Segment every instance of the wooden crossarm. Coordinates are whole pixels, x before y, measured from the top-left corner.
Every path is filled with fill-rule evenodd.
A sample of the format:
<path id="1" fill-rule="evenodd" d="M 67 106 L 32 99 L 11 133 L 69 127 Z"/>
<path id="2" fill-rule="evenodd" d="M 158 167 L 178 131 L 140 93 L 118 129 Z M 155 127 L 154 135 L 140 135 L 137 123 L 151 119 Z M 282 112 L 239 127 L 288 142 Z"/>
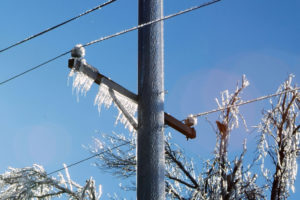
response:
<path id="1" fill-rule="evenodd" d="M 109 78 L 98 72 L 98 70 L 89 65 L 84 71 L 85 74 L 91 77 L 92 76 L 96 78 L 94 82 L 99 85 L 102 83 L 106 85 L 111 89 L 116 91 L 121 94 L 127 97 L 133 101 L 137 103 L 138 103 L 138 96 L 132 92 L 123 87 Z M 194 128 L 189 126 L 185 124 L 181 121 L 170 115 L 171 114 L 164 113 L 164 123 L 169 126 L 178 131 L 187 137 L 187 139 L 192 139 L 196 137 L 196 132 Z M 68 62 L 68 66 L 70 69 L 74 68 L 75 59 L 71 58 Z M 96 77 L 95 75 L 97 72 Z"/>

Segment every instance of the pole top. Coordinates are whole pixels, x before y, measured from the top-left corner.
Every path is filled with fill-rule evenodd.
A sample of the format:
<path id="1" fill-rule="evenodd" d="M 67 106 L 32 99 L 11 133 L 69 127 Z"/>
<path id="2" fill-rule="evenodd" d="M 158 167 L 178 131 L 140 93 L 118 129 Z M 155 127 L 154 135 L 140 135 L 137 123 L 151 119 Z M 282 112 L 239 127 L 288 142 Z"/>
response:
<path id="1" fill-rule="evenodd" d="M 81 58 L 85 56 L 85 49 L 82 44 L 77 44 L 71 51 L 71 56 L 75 58 Z"/>

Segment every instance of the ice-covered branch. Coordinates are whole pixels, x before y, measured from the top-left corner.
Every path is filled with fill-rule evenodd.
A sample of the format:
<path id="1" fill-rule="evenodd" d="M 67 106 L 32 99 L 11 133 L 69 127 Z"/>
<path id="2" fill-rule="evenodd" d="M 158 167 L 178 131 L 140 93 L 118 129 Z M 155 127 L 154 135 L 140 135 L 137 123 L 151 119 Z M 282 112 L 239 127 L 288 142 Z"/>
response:
<path id="1" fill-rule="evenodd" d="M 42 166 L 37 165 L 33 165 L 33 167 L 28 167 L 19 169 L 13 168 L 9 168 L 8 171 L 0 175 L 0 199 L 16 199 L 20 200 L 37 199 L 49 200 L 53 198 L 58 198 L 66 196 L 70 199 L 74 199 L 79 200 L 83 199 L 90 200 L 96 200 L 100 199 L 101 191 L 97 192 L 95 188 L 95 184 L 93 179 L 88 180 L 85 186 L 81 186 L 73 181 L 72 181 L 66 167 L 66 174 L 69 186 L 67 188 L 66 181 L 61 173 L 58 178 L 49 176 L 45 171 Z"/>
<path id="2" fill-rule="evenodd" d="M 295 190 L 293 186 L 297 171 L 296 157 L 300 154 L 299 149 L 299 108 L 300 96 L 296 89 L 286 93 L 281 92 L 292 89 L 290 78 L 278 92 L 278 98 L 275 103 L 272 103 L 272 109 L 268 110 L 259 127 L 262 133 L 258 142 L 259 157 L 245 167 L 245 162 L 244 158 L 247 151 L 246 142 L 243 146 L 242 153 L 230 162 L 228 152 L 229 139 L 231 134 L 234 129 L 238 128 L 240 122 L 246 123 L 239 110 L 239 105 L 243 102 L 240 95 L 249 83 L 243 75 L 242 82 L 232 94 L 227 91 L 221 93 L 221 97 L 217 102 L 220 108 L 227 108 L 222 111 L 213 128 L 217 136 L 216 145 L 213 158 L 209 160 L 204 164 L 198 162 L 194 163 L 178 145 L 172 143 L 171 135 L 166 136 L 165 154 L 166 168 L 165 176 L 166 186 L 166 194 L 168 198 L 173 199 L 208 200 L 221 199 L 225 200 L 238 199 L 266 199 L 266 192 L 275 184 L 277 199 L 284 198 L 289 195 L 287 189 Z M 106 152 L 99 156 L 98 166 L 122 178 L 130 178 L 135 176 L 136 172 L 136 134 L 130 134 L 127 136 L 119 134 L 106 135 L 100 139 L 95 139 L 95 147 L 91 148 L 93 153 Z M 271 184 L 265 184 L 258 181 L 259 177 L 253 169 L 256 165 L 256 161 L 260 160 L 264 164 L 264 157 L 269 157 L 273 160 L 275 167 L 273 177 L 277 182 L 271 181 L 270 170 L 261 167 L 263 174 Z M 127 143 L 127 147 L 111 150 L 114 146 Z M 105 105 L 106 100 L 100 101 Z M 109 99 L 108 104 L 110 105 L 112 100 Z M 201 170 L 197 170 L 201 164 Z M 279 190 L 281 196 L 277 195 Z M 257 182 L 258 182 L 264 185 L 258 185 Z M 285 194 L 281 193 L 285 190 Z"/>
<path id="3" fill-rule="evenodd" d="M 259 130 L 261 134 L 258 149 L 260 153 L 259 158 L 261 161 L 261 168 L 264 175 L 269 177 L 269 170 L 264 168 L 264 159 L 269 155 L 273 162 L 274 166 L 272 171 L 273 175 L 270 186 L 271 190 L 271 200 L 286 199 L 289 195 L 289 191 L 295 192 L 294 184 L 297 173 L 297 159 L 299 152 L 299 140 L 300 136 L 299 127 L 299 109 L 297 102 L 300 95 L 297 90 L 293 90 L 293 91 L 282 94 L 270 101 L 271 109 L 265 111 L 261 122 L 259 126 Z M 290 75 L 288 79 L 278 88 L 277 93 L 293 89 L 292 83 L 293 75 Z"/>

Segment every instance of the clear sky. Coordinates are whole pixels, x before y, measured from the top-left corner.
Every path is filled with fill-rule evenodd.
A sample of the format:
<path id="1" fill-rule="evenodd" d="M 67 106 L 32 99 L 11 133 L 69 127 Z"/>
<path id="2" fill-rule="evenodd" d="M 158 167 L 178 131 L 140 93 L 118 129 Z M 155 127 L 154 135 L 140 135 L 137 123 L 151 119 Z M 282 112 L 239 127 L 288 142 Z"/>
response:
<path id="1" fill-rule="evenodd" d="M 164 26 L 165 54 L 165 86 L 166 92 L 165 110 L 179 119 L 185 118 L 188 114 L 206 111 L 216 108 L 215 98 L 225 89 L 233 90 L 238 80 L 245 73 L 250 82 L 249 88 L 245 90 L 244 99 L 250 99 L 276 92 L 277 87 L 292 73 L 296 75 L 295 81 L 299 86 L 300 74 L 300 1 L 296 0 L 224 0 L 218 3 L 166 21 Z M 117 112 L 115 108 L 107 110 L 103 109 L 100 115 L 93 103 L 98 88 L 95 84 L 85 97 L 81 97 L 78 104 L 75 95 L 72 95 L 72 87 L 67 85 L 67 76 L 69 72 L 67 65 L 69 54 L 39 69 L 0 86 L 0 132 L 2 142 L 0 146 L 0 172 L 3 173 L 8 166 L 17 167 L 31 166 L 35 163 L 42 164 L 49 173 L 61 167 L 63 162 L 68 164 L 91 155 L 82 146 L 92 144 L 93 139 L 98 133 L 127 132 L 121 125 L 114 126 L 114 122 Z M 0 82 L 31 67 L 68 50 L 78 43 L 84 43 L 137 25 L 137 0 L 119 0 L 111 5 L 90 14 L 42 36 L 0 54 Z M 1 29 L 0 34 L 0 50 L 31 35 L 79 14 L 104 2 L 104 0 L 30 0 L 24 1 L 0 0 Z M 86 61 L 96 67 L 99 71 L 115 80 L 133 92 L 137 92 L 137 31 L 127 34 L 86 48 Z M 164 131 L 173 133 L 175 141 L 184 148 L 189 155 L 206 159 L 211 157 L 215 141 L 215 136 L 205 118 L 198 118 L 197 139 L 188 141 L 179 133 L 169 128 Z M 92 166 L 93 160 L 70 169 L 71 177 L 81 184 L 91 176 L 95 177 L 97 184 L 102 184 L 104 193 L 120 192 L 118 185 L 119 181 Z M 230 149 L 233 153 L 241 151 L 243 138 L 248 138 L 250 156 L 254 153 L 256 132 L 247 133 L 242 129 L 231 138 Z M 167 15 L 192 6 L 202 4 L 205 0 L 164 0 L 164 11 Z M 267 105 L 265 101 L 244 106 L 241 110 L 250 126 L 256 125 L 261 115 L 261 110 Z M 300 180 L 296 181 L 296 193 L 291 199 L 300 199 Z M 211 115 L 207 118 L 212 121 L 216 120 L 216 115 Z M 134 193 L 122 195 L 134 199 Z"/>

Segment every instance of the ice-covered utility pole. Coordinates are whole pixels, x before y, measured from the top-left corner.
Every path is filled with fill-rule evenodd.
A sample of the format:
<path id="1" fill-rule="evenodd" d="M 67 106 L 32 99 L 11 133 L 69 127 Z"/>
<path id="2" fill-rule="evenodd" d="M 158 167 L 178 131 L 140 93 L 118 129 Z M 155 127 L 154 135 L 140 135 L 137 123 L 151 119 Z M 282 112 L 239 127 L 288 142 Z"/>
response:
<path id="1" fill-rule="evenodd" d="M 86 93 L 94 82 L 99 85 L 99 91 L 94 102 L 99 106 L 104 105 L 108 108 L 113 103 L 117 106 L 119 111 L 124 117 L 120 121 L 124 122 L 125 127 L 129 127 L 130 132 L 133 130 L 138 132 L 137 137 L 137 200 L 165 200 L 165 160 L 164 137 L 164 126 L 167 125 L 182 133 L 188 138 L 192 139 L 196 137 L 196 132 L 193 126 L 195 125 L 194 120 L 189 117 L 183 122 L 169 114 L 164 112 L 164 76 L 163 21 L 141 27 L 138 33 L 138 96 L 109 78 L 102 74 L 94 67 L 87 63 L 84 58 L 85 50 L 82 45 L 76 45 L 71 52 L 71 57 L 68 62 L 68 67 L 72 69 L 68 77 L 73 76 L 73 88 L 76 88 L 77 92 Z M 143 24 L 163 17 L 163 0 L 139 0 L 139 24 Z M 136 121 L 134 114 L 138 106 L 138 120 Z"/>
<path id="2" fill-rule="evenodd" d="M 165 167 L 164 144 L 164 57 L 163 46 L 164 42 L 163 37 L 163 21 L 139 29 L 138 34 L 138 124 L 137 147 L 137 200 L 161 200 L 165 199 L 165 183 L 164 179 Z M 141 24 L 158 19 L 163 17 L 163 0 L 139 0 L 138 13 L 139 18 L 137 23 Z"/>

